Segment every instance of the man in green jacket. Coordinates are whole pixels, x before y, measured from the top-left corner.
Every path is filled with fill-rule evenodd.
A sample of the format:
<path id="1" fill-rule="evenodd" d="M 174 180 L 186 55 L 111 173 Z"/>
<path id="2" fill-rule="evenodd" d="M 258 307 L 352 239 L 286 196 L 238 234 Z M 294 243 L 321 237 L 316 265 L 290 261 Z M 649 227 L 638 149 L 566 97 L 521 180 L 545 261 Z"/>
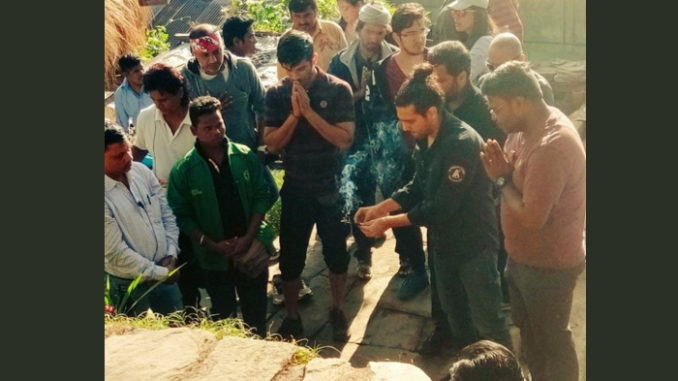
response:
<path id="1" fill-rule="evenodd" d="M 203 96 L 193 100 L 189 107 L 192 133 L 197 137 L 195 147 L 176 163 L 170 174 L 168 182 L 168 200 L 176 216 L 181 232 L 191 237 L 193 249 L 205 274 L 206 288 L 212 303 L 211 312 L 217 320 L 236 316 L 236 288 L 239 296 L 243 320 L 261 336 L 266 336 L 265 323 L 267 302 L 268 256 L 272 249 L 273 231 L 262 219 L 273 203 L 270 191 L 264 177 L 264 168 L 254 153 L 246 146 L 228 141 L 225 134 L 226 127 L 220 113 L 221 104 L 215 97 Z"/>

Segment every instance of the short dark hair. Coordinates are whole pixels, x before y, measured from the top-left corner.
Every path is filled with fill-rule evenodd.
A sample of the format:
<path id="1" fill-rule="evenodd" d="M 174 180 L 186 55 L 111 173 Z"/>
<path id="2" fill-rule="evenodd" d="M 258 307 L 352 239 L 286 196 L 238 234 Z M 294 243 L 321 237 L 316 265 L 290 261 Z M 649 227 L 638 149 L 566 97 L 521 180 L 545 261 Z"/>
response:
<path id="1" fill-rule="evenodd" d="M 298 13 L 303 12 L 310 8 L 312 10 L 317 11 L 317 5 L 315 0 L 290 0 L 288 6 L 288 10 L 291 12 Z"/>
<path id="2" fill-rule="evenodd" d="M 538 100 L 544 98 L 538 81 L 530 68 L 527 62 L 513 61 L 509 61 L 501 65 L 493 71 L 486 74 L 482 87 L 482 92 L 488 96 L 499 96 L 509 98 L 513 98 L 521 96 L 531 100 Z"/>
<path id="3" fill-rule="evenodd" d="M 193 126 L 197 126 L 197 122 L 199 117 L 203 115 L 210 114 L 217 112 L 221 110 L 221 105 L 220 101 L 216 98 L 211 96 L 201 96 L 192 100 L 189 105 L 189 115 L 191 122 Z"/>
<path id="4" fill-rule="evenodd" d="M 391 25 L 394 33 L 398 33 L 412 25 L 416 20 L 421 19 L 426 20 L 426 12 L 422 5 L 418 3 L 409 2 L 411 3 L 406 3 L 400 4 L 392 16 Z"/>
<path id="5" fill-rule="evenodd" d="M 444 101 L 444 93 L 437 82 L 431 75 L 434 67 L 428 62 L 415 66 L 412 77 L 403 83 L 398 92 L 395 99 L 395 106 L 400 107 L 414 105 L 415 109 L 418 114 L 424 115 L 429 108 L 435 106 L 440 111 Z"/>
<path id="6" fill-rule="evenodd" d="M 222 34 L 226 47 L 231 48 L 234 44 L 232 39 L 237 38 L 243 40 L 249 29 L 254 22 L 254 20 L 238 15 L 230 17 L 226 20 L 222 27 Z"/>
<path id="7" fill-rule="evenodd" d="M 141 64 L 141 60 L 138 55 L 131 53 L 123 55 L 118 59 L 118 64 L 120 72 L 124 73 L 133 69 L 137 66 Z"/>
<path id="8" fill-rule="evenodd" d="M 518 362 L 515 356 L 509 349 L 502 345 L 488 340 L 481 340 L 465 347 L 457 354 L 455 361 L 449 370 L 450 374 L 450 381 L 483 381 L 487 380 L 498 381 L 525 381 Z"/>
<path id="9" fill-rule="evenodd" d="M 109 145 L 113 144 L 122 143 L 127 140 L 127 135 L 122 127 L 111 121 L 105 118 L 105 151 Z"/>
<path id="10" fill-rule="evenodd" d="M 206 23 L 202 23 L 192 27 L 189 33 L 189 39 L 193 39 L 203 37 L 209 34 L 217 32 L 219 28 L 215 25 Z"/>
<path id="11" fill-rule="evenodd" d="M 277 55 L 278 62 L 282 65 L 294 66 L 305 60 L 311 60 L 314 54 L 313 43 L 313 39 L 308 33 L 296 30 L 292 30 L 278 40 Z"/>
<path id="12" fill-rule="evenodd" d="M 455 76 L 464 71 L 470 74 L 471 60 L 470 54 L 464 44 L 459 41 L 444 41 L 434 46 L 428 51 L 427 58 L 432 65 L 443 65 L 448 73 Z"/>
<path id="13" fill-rule="evenodd" d="M 146 92 L 158 91 L 175 95 L 179 92 L 180 89 L 183 89 L 182 106 L 187 105 L 189 100 L 187 87 L 185 87 L 183 75 L 176 68 L 160 63 L 156 63 L 145 72 L 143 76 L 143 85 Z"/>

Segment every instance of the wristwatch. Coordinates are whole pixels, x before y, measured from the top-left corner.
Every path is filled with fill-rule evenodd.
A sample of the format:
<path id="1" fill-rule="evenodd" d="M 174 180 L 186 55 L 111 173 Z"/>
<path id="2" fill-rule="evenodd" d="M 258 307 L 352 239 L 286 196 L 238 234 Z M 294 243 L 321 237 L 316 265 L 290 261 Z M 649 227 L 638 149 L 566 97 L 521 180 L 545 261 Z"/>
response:
<path id="1" fill-rule="evenodd" d="M 501 176 L 494 180 L 496 185 L 499 190 L 503 189 L 510 181 L 510 177 L 506 176 Z"/>

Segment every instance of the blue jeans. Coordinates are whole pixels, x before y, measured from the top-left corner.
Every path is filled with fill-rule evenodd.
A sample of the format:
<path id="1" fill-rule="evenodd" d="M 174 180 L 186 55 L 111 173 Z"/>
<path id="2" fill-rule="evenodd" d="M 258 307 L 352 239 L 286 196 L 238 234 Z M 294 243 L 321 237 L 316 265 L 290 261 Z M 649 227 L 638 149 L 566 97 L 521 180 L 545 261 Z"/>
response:
<path id="1" fill-rule="evenodd" d="M 562 270 L 540 269 L 519 264 L 509 258 L 506 271 L 511 299 L 513 321 L 520 329 L 521 347 L 533 380 L 576 381 L 579 375 L 578 362 L 569 323 L 573 294 L 577 279 L 586 265 L 584 264 L 571 269 Z"/>
<path id="2" fill-rule="evenodd" d="M 151 308 L 154 313 L 159 313 L 164 315 L 183 310 L 182 295 L 177 284 L 172 284 L 162 283 L 137 303 L 133 309 L 125 314 L 129 316 L 136 316 Z M 124 279 L 109 274 L 105 274 L 109 276 L 110 288 L 110 294 L 113 305 L 117 306 L 124 297 L 128 287 L 133 280 Z M 148 281 L 139 284 L 130 296 L 126 304 L 130 306 L 153 285 L 156 281 Z M 125 310 L 116 312 L 120 313 L 125 313 Z"/>
<path id="3" fill-rule="evenodd" d="M 445 255 L 449 256 L 451 253 L 439 252 L 432 250 L 429 254 L 429 265 L 431 273 L 432 294 L 432 312 L 435 324 L 437 319 L 446 320 L 452 333 L 457 340 L 459 345 L 464 346 L 481 339 L 488 339 L 499 343 L 512 350 L 512 345 L 507 323 L 501 308 L 502 297 L 499 276 L 497 269 L 497 253 L 493 250 L 487 250 L 479 253 L 461 264 L 448 264 L 448 258 L 440 258 Z"/>

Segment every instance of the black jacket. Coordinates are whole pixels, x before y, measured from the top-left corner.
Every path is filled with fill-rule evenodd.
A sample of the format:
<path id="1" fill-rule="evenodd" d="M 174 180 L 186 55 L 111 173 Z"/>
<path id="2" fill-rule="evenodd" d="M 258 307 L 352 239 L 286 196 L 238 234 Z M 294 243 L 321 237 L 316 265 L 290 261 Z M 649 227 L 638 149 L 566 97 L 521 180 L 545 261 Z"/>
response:
<path id="1" fill-rule="evenodd" d="M 443 110 L 440 130 L 437 137 L 431 147 L 427 147 L 426 140 L 419 141 L 415 150 L 416 171 L 413 180 L 391 196 L 401 205 L 414 225 L 428 227 L 428 245 L 430 252 L 435 252 L 451 265 L 457 264 L 484 250 L 499 250 L 498 226 L 492 191 L 492 183 L 485 173 L 480 158 L 482 140 L 479 134 L 465 123 Z"/>

